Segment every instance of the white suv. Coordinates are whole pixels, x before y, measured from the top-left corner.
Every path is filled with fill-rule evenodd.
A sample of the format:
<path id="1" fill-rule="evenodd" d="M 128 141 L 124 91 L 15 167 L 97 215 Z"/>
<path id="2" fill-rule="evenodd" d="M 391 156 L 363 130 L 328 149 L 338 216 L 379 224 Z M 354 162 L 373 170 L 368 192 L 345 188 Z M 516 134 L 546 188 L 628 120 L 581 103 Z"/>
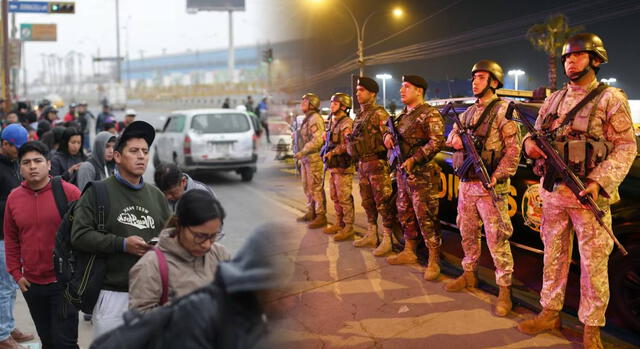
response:
<path id="1" fill-rule="evenodd" d="M 257 138 L 253 124 L 249 115 L 244 112 L 228 109 L 195 109 L 189 110 L 175 111 L 168 115 L 162 131 L 158 135 L 155 144 L 155 161 L 172 162 L 187 171 L 214 170 L 226 171 L 233 170 L 240 174 L 243 181 L 251 181 L 256 170 L 257 157 L 256 146 Z"/>

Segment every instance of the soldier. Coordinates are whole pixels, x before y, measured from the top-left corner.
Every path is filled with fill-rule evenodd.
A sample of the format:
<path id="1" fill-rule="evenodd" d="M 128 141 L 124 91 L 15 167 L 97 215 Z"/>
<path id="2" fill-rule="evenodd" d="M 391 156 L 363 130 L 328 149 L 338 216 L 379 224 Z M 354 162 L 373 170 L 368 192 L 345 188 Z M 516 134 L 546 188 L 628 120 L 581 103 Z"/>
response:
<path id="1" fill-rule="evenodd" d="M 591 195 L 606 213 L 604 220 L 607 226 L 611 226 L 610 205 L 619 199 L 618 187 L 626 176 L 635 158 L 637 149 L 627 97 L 621 90 L 598 83 L 596 75 L 602 64 L 607 63 L 608 56 L 601 39 L 594 34 L 582 33 L 570 37 L 563 47 L 561 57 L 565 74 L 570 80 L 565 87 L 548 97 L 539 112 L 535 125 L 536 129 L 549 133 L 553 144 L 565 159 L 576 175 L 585 182 L 586 188 L 580 195 Z M 605 313 L 609 298 L 608 273 L 608 259 L 613 247 L 613 240 L 599 224 L 592 212 L 581 205 L 569 188 L 557 178 L 550 167 L 545 166 L 541 189 L 542 213 L 541 235 L 544 243 L 544 262 L 541 298 L 542 311 L 532 319 L 521 322 L 517 327 L 521 332 L 532 335 L 561 326 L 559 314 L 563 304 L 571 255 L 573 232 L 575 228 L 581 260 L 581 292 L 578 316 L 584 326 L 583 343 L 585 348 L 602 348 L 599 327 L 605 326 Z M 526 135 L 524 143 L 526 154 L 540 164 L 544 163 L 544 154 L 531 138 Z"/>
<path id="2" fill-rule="evenodd" d="M 421 232 L 429 251 L 428 264 L 424 274 L 425 280 L 436 280 L 440 273 L 439 256 L 441 241 L 438 218 L 438 210 L 439 204 L 437 196 L 441 182 L 440 175 L 441 170 L 434 160 L 435 155 L 441 150 L 445 143 L 443 118 L 439 111 L 424 101 L 427 83 L 422 77 L 415 75 L 405 75 L 400 89 L 401 100 L 406 106 L 395 121 L 398 139 L 403 163 L 398 162 L 396 170 L 398 193 L 396 203 L 399 219 L 403 227 L 405 242 L 404 250 L 398 254 L 387 258 L 388 264 L 410 264 L 418 262 L 415 252 L 419 231 Z M 388 132 L 384 137 L 386 147 L 390 149 L 394 147 L 394 136 Z"/>
<path id="3" fill-rule="evenodd" d="M 330 135 L 330 150 L 323 156 L 330 175 L 329 181 L 330 187 L 330 196 L 334 203 L 337 219 L 335 224 L 325 229 L 325 233 L 330 234 L 334 234 L 334 241 L 342 241 L 348 239 L 353 236 L 354 232 L 353 228 L 354 220 L 354 205 L 352 193 L 352 185 L 355 168 L 351 156 L 347 153 L 346 136 L 352 133 L 353 121 L 348 114 L 352 106 L 352 100 L 350 96 L 344 93 L 335 93 L 331 99 L 331 107 L 332 119 L 330 122 L 331 128 L 324 136 Z"/>
<path id="4" fill-rule="evenodd" d="M 379 241 L 377 221 L 379 213 L 382 217 L 383 229 L 383 237 L 382 241 L 372 254 L 380 257 L 392 250 L 391 237 L 394 218 L 394 212 L 391 205 L 390 198 L 392 194 L 391 180 L 387 158 L 386 149 L 383 143 L 383 134 L 387 131 L 386 122 L 390 116 L 383 107 L 376 104 L 376 98 L 379 88 L 375 80 L 368 77 L 360 77 L 357 82 L 356 97 L 360 105 L 360 110 L 357 114 L 352 133 L 348 138 L 347 147 L 349 154 L 357 161 L 357 167 L 362 205 L 367 215 L 368 227 L 366 236 L 353 242 L 355 247 L 376 247 Z"/>
<path id="5" fill-rule="evenodd" d="M 301 173 L 303 189 L 307 200 L 307 212 L 296 220 L 300 222 L 312 221 L 308 224 L 309 228 L 313 229 L 325 227 L 327 223 L 325 211 L 325 196 L 322 183 L 323 173 L 323 165 L 319 152 L 323 143 L 322 135 L 325 130 L 324 121 L 322 117 L 318 112 L 320 107 L 320 100 L 318 96 L 312 93 L 308 93 L 302 96 L 301 109 L 305 116 L 300 127 L 300 150 L 295 154 L 295 158 L 301 161 Z"/>
<path id="6" fill-rule="evenodd" d="M 504 71 L 495 61 L 481 60 L 472 67 L 472 89 L 477 101 L 461 115 L 460 121 L 475 138 L 476 147 L 491 179 L 491 184 L 499 198 L 498 208 L 471 167 L 464 173 L 456 173 L 460 178 L 457 224 L 460 230 L 465 257 L 462 262 L 464 274 L 444 286 L 448 292 L 460 291 L 466 287 L 471 289 L 477 285 L 477 278 L 476 274 L 481 250 L 481 230 L 484 221 L 486 240 L 494 262 L 496 282 L 500 290 L 494 314 L 502 317 L 507 315 L 512 307 L 510 292 L 513 269 L 513 260 L 508 239 L 512 235 L 513 229 L 508 212 L 508 195 L 510 184 L 510 177 L 514 175 L 519 163 L 521 148 L 519 127 L 515 121 L 507 120 L 505 116 L 509 103 L 498 98 L 495 91 L 503 86 Z M 456 124 L 449 135 L 447 145 L 457 150 L 454 156 L 454 168 L 459 169 L 468 155 L 464 150 Z"/>

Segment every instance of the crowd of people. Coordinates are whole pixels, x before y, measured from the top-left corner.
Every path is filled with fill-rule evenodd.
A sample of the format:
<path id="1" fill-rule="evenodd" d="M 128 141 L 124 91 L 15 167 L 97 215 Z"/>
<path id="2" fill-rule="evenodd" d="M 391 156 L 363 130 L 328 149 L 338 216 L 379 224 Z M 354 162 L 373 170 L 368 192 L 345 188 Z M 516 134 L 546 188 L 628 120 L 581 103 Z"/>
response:
<path id="1" fill-rule="evenodd" d="M 358 79 L 355 95 L 361 107 L 353 121 L 348 116 L 352 103 L 351 96 L 338 92 L 331 97 L 331 115 L 327 129 L 320 113 L 320 98 L 311 92 L 302 96 L 301 109 L 305 116 L 297 135 L 295 158 L 301 162 L 302 185 L 307 201 L 307 212 L 297 219 L 312 229 L 322 228 L 338 242 L 354 237 L 354 203 L 352 193 L 353 176 L 357 171 L 362 204 L 368 220 L 367 234 L 353 242 L 354 247 L 371 247 L 375 256 L 384 256 L 389 264 L 417 264 L 416 249 L 420 234 L 429 252 L 423 279 L 435 282 L 440 274 L 441 235 L 438 216 L 441 169 L 435 158 L 445 145 L 453 149 L 452 166 L 460 180 L 456 222 L 461 234 L 463 275 L 444 285 L 445 291 L 454 292 L 477 286 L 482 227 L 495 268 L 495 279 L 500 291 L 494 309 L 495 316 L 506 317 L 512 309 L 511 289 L 514 264 L 509 241 L 513 228 L 508 211 L 509 180 L 517 171 L 522 153 L 536 163 L 536 174 L 541 175 L 542 224 L 541 235 L 544 246 L 543 286 L 540 294 L 542 310 L 536 317 L 521 322 L 516 326 L 522 333 L 533 335 L 560 327 L 574 230 L 577 238 L 581 262 L 581 293 L 578 317 L 584 325 L 583 343 L 585 348 L 601 348 L 600 327 L 604 326 L 609 294 L 607 262 L 614 245 L 614 237 L 607 232 L 611 227 L 610 205 L 619 199 L 618 188 L 629 171 L 638 151 L 627 97 L 622 91 L 598 82 L 597 73 L 608 58 L 602 39 L 593 34 L 583 33 L 569 37 L 562 50 L 561 60 L 569 83 L 546 99 L 539 112 L 535 127 L 550 143 L 584 185 L 584 189 L 575 191 L 551 161 L 552 153 L 545 153 L 538 137 L 532 131 L 523 138 L 519 126 L 509 113 L 511 103 L 498 97 L 495 91 L 503 86 L 505 72 L 496 61 L 480 60 L 471 68 L 471 88 L 477 100 L 459 118 L 447 137 L 442 112 L 424 101 L 427 81 L 419 75 L 403 75 L 400 91 L 401 100 L 405 106 L 395 118 L 375 102 L 379 87 L 374 79 L 362 76 Z M 337 220 L 328 226 L 325 198 L 323 169 L 329 173 L 330 196 L 334 203 Z M 404 249 L 396 254 L 392 253 L 392 230 L 398 223 L 404 232 Z M 586 205 L 590 197 L 604 216 L 596 216 Z M 392 173 L 397 183 L 397 199 L 392 201 Z M 379 214 L 382 219 L 382 235 L 377 226 Z"/>
<path id="2" fill-rule="evenodd" d="M 15 328 L 13 310 L 17 288 L 23 293 L 43 348 L 78 348 L 79 308 L 85 312 L 85 319 L 91 321 L 94 340 L 124 324 L 123 315 L 131 309 L 141 313 L 152 313 L 154 308 L 171 304 L 179 298 L 214 281 L 219 263 L 226 262 L 233 266 L 230 254 L 218 242 L 223 235 L 224 208 L 210 187 L 193 179 L 173 164 L 158 164 L 154 176 L 157 186 L 145 183 L 143 178 L 149 159 L 149 151 L 155 137 L 155 128 L 143 121 L 135 121 L 135 111 L 128 109 L 123 122 L 115 122 L 107 105 L 98 116 L 81 122 L 78 116 L 87 112 L 85 103 L 71 104 L 68 116 L 59 121 L 55 107 L 44 107 L 34 133 L 34 123 L 24 122 L 9 113 L 3 123 L 0 157 L 0 186 L 2 222 L 0 246 L 0 348 L 22 348 L 19 342 L 34 340 L 34 336 Z M 53 261 L 63 224 L 70 214 L 72 225 L 69 233 L 73 254 L 94 256 L 91 269 L 76 270 L 76 277 L 84 277 L 81 273 L 90 270 L 86 277 L 86 293 L 78 300 L 69 295 L 73 283 L 61 280 Z M 86 131 L 94 122 L 96 130 L 92 145 L 86 146 L 92 130 Z M 94 288 L 96 297 L 88 297 Z M 98 199 L 106 195 L 106 202 Z M 243 269 L 246 265 L 232 267 Z"/>

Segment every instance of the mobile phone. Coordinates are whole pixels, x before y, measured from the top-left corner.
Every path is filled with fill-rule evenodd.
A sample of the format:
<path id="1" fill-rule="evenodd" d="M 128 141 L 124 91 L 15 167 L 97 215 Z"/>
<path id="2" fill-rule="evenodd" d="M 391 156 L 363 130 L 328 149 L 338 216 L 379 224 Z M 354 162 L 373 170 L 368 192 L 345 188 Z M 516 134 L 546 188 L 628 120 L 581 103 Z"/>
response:
<path id="1" fill-rule="evenodd" d="M 151 240 L 147 241 L 148 246 L 149 245 L 151 245 L 155 246 L 158 242 L 160 240 L 156 237 L 152 238 Z"/>

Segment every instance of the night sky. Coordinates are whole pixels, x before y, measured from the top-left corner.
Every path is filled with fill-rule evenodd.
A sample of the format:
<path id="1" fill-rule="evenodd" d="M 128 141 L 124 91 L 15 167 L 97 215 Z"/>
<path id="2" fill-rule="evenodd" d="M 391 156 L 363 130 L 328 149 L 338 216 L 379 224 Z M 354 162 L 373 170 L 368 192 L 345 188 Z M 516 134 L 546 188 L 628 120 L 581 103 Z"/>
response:
<path id="1" fill-rule="evenodd" d="M 390 40 L 365 50 L 365 57 L 382 52 L 424 42 L 440 40 L 445 47 L 448 40 L 459 35 L 470 35 L 480 30 L 487 34 L 466 43 L 478 45 L 504 40 L 495 46 L 480 48 L 457 53 L 447 53 L 460 47 L 449 44 L 443 56 L 400 63 L 389 63 L 365 67 L 365 75 L 374 76 L 380 73 L 390 73 L 394 78 L 387 82 L 387 98 L 397 100 L 401 74 L 418 74 L 424 76 L 434 86 L 446 86 L 446 80 L 468 80 L 472 64 L 481 59 L 492 59 L 498 61 L 506 71 L 517 68 L 524 70 L 527 74 L 519 80 L 520 89 L 533 89 L 546 84 L 548 59 L 545 53 L 534 49 L 524 35 L 531 24 L 543 22 L 548 15 L 561 12 L 567 15 L 571 26 L 584 24 L 584 32 L 594 32 L 601 37 L 609 54 L 609 63 L 602 66 L 598 78 L 617 78 L 616 86 L 626 91 L 630 99 L 640 99 L 640 25 L 640 0 L 602 1 L 500 1 L 496 0 L 482 1 L 463 0 L 443 12 Z M 303 29 L 307 38 L 303 45 L 307 76 L 326 70 L 347 58 L 355 58 L 356 46 L 354 23 L 345 11 L 332 0 L 324 0 L 324 7 L 303 13 Z M 457 1 L 429 0 L 384 1 L 380 0 L 345 0 L 361 24 L 370 13 L 400 5 L 405 11 L 405 16 L 400 20 L 382 14 L 372 17 L 365 31 L 365 47 L 425 18 Z M 320 94 L 326 100 L 334 91 L 349 91 L 350 81 L 348 72 L 331 79 L 314 83 L 307 80 L 304 87 Z M 558 61 L 558 87 L 567 80 Z M 513 87 L 513 78 L 506 76 L 505 87 Z M 312 0 L 306 0 L 306 6 L 313 6 Z"/>

